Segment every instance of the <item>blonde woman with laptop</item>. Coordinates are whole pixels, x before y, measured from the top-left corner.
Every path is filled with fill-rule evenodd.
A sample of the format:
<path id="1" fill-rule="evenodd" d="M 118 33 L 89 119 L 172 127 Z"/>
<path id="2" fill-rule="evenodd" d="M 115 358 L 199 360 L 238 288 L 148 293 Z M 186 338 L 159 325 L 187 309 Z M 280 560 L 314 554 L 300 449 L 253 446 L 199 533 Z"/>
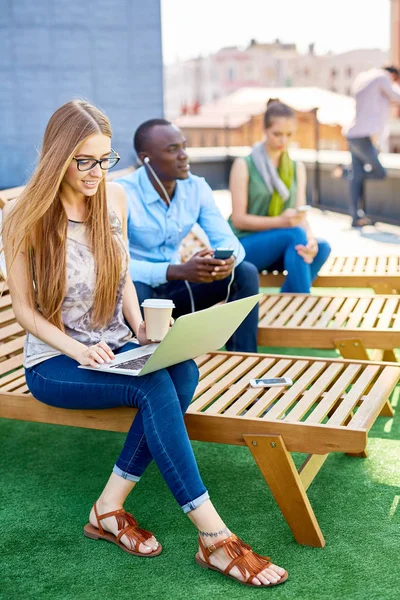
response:
<path id="1" fill-rule="evenodd" d="M 199 531 L 199 548 L 195 559 L 201 567 L 214 569 L 243 583 L 255 586 L 272 586 L 286 581 L 287 571 L 274 565 L 267 559 L 254 553 L 230 531 L 215 509 L 200 476 L 182 417 L 193 396 L 198 380 L 198 369 L 192 360 L 139 377 L 77 369 L 78 365 L 95 366 L 110 362 L 119 352 L 136 347 L 132 340 L 132 328 L 140 344 L 148 343 L 134 287 L 127 272 L 125 191 L 118 184 L 105 182 L 104 174 L 120 160 L 111 147 L 111 129 L 107 118 L 97 109 L 84 101 L 71 101 L 57 110 L 48 123 L 38 166 L 20 198 L 4 208 L 3 236 L 11 297 L 16 318 L 27 333 L 25 364 L 27 385 L 36 399 L 53 406 L 74 409 L 100 409 L 121 406 L 135 407 L 139 409 L 108 481 L 93 507 L 83 533 L 91 538 L 111 541 L 125 551 L 140 557 L 156 557 L 163 549 L 153 534 L 139 526 L 133 516 L 124 510 L 124 502 L 153 458 L 176 500 Z"/>

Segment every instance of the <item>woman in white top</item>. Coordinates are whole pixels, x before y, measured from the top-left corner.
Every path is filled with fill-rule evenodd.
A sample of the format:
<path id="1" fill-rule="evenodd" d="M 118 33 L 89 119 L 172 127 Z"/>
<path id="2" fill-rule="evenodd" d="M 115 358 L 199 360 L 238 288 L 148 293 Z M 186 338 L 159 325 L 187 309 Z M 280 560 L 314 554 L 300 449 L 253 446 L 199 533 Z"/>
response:
<path id="1" fill-rule="evenodd" d="M 11 297 L 17 322 L 28 332 L 25 350 L 26 385 L 38 400 L 57 407 L 76 409 L 95 409 L 128 406 L 139 409 L 110 477 L 92 509 L 83 533 L 93 539 L 105 539 L 116 544 L 126 552 L 143 557 L 156 557 L 163 549 L 153 534 L 139 527 L 134 517 L 123 509 L 124 502 L 153 458 L 175 498 L 199 532 L 199 548 L 196 559 L 200 566 L 213 569 L 253 586 L 270 586 L 286 581 L 287 572 L 253 552 L 229 531 L 212 504 L 200 476 L 184 423 L 183 415 L 193 396 L 198 380 L 198 369 L 191 360 L 140 378 L 79 369 L 78 365 L 96 366 L 112 360 L 117 353 L 134 347 L 131 329 L 140 345 L 148 342 L 134 287 L 127 272 L 125 191 L 118 184 L 105 182 L 104 174 L 120 159 L 111 147 L 111 127 L 105 115 L 86 102 L 72 101 L 55 111 L 47 126 L 38 167 L 19 199 L 4 208 L 3 236 Z"/>

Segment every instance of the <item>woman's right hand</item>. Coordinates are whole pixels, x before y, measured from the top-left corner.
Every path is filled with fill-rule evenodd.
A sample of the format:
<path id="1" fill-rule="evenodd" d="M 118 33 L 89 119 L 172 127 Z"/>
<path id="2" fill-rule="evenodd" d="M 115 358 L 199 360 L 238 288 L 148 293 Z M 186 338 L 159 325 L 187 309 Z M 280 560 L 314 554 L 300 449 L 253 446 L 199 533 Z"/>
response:
<path id="1" fill-rule="evenodd" d="M 281 228 L 289 228 L 296 227 L 304 223 L 305 219 L 305 212 L 297 212 L 296 209 L 290 208 L 282 212 L 278 219 L 280 220 L 280 224 Z"/>
<path id="2" fill-rule="evenodd" d="M 75 355 L 75 359 L 83 366 L 90 366 L 95 368 L 102 364 L 111 362 L 115 358 L 114 354 L 108 345 L 103 341 L 102 341 L 94 345 L 87 347 L 82 345 L 82 350 Z"/>

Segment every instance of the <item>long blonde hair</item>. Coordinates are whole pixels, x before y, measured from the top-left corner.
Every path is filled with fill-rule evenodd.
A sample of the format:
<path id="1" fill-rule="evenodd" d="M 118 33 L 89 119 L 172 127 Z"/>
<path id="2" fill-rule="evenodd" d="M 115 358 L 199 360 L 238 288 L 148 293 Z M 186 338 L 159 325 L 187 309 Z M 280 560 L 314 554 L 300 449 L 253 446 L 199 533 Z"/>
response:
<path id="1" fill-rule="evenodd" d="M 111 126 L 106 116 L 94 106 L 82 100 L 74 100 L 63 105 L 52 115 L 46 129 L 38 166 L 3 225 L 3 234 L 11 248 L 11 265 L 20 251 L 25 253 L 30 298 L 32 305 L 38 307 L 47 320 L 63 330 L 61 309 L 66 290 L 66 246 L 68 218 L 59 196 L 59 189 L 65 174 L 79 146 L 91 135 L 101 133 L 111 138 Z M 96 265 L 96 283 L 91 321 L 94 328 L 104 327 L 113 317 L 125 250 L 111 228 L 106 201 L 106 183 L 103 177 L 95 194 L 87 200 L 88 215 L 86 225 Z"/>

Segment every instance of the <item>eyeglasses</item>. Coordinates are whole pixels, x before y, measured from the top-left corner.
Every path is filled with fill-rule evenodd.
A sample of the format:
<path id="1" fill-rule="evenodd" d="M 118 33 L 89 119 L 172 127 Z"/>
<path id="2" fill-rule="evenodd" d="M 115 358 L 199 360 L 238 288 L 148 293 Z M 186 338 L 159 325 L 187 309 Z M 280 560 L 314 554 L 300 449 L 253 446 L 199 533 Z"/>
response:
<path id="1" fill-rule="evenodd" d="M 73 157 L 77 164 L 77 169 L 80 171 L 88 171 L 94 168 L 98 163 L 101 169 L 106 171 L 116 166 L 120 159 L 120 157 L 115 151 L 111 149 L 112 155 L 108 157 L 103 158 L 99 160 L 92 158 L 77 158 Z"/>

